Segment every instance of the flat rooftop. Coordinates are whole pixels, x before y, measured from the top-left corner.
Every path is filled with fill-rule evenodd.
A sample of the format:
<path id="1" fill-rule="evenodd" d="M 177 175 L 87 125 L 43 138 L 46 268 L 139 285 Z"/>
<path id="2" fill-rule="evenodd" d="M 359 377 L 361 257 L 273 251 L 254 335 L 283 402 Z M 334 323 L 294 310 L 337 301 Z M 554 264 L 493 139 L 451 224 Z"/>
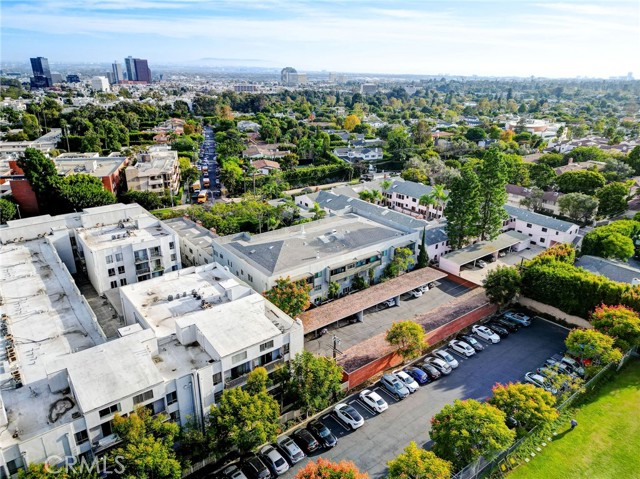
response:
<path id="1" fill-rule="evenodd" d="M 114 224 L 103 226 L 84 229 L 78 231 L 79 235 L 83 240 L 91 249 L 95 250 L 118 247 L 127 244 L 138 244 L 145 243 L 159 237 L 171 235 L 172 231 L 167 228 L 158 220 L 154 225 L 139 228 L 137 221 L 129 221 L 124 223 L 122 227 L 118 224 Z"/>
<path id="2" fill-rule="evenodd" d="M 270 275 L 275 275 L 303 265 L 323 261 L 342 255 L 355 252 L 365 248 L 374 246 L 392 238 L 407 235 L 402 231 L 373 221 L 354 214 L 346 214 L 342 216 L 335 216 L 297 226 L 282 229 L 253 236 L 245 233 L 218 238 L 213 242 L 225 245 L 249 263 L 254 265 Z"/>
<path id="3" fill-rule="evenodd" d="M 481 241 L 442 256 L 441 258 L 452 262 L 461 266 L 502 250 L 506 249 L 525 240 L 529 240 L 529 236 L 515 231 L 509 231 L 499 235 L 494 241 Z"/>
<path id="4" fill-rule="evenodd" d="M 71 420 L 72 408 L 54 422 L 49 418 L 50 408 L 56 400 L 64 398 L 61 394 L 51 394 L 47 379 L 47 363 L 69 353 L 82 351 L 106 342 L 93 313 L 75 285 L 72 278 L 47 238 L 0 245 L 0 295 L 2 299 L 0 310 L 5 320 L 0 323 L 0 380 L 3 385 L 1 396 L 9 418 L 9 427 L 0 433 L 0 447 L 4 447 Z M 13 438 L 12 434 L 17 431 L 19 438 Z M 19 382 L 23 387 L 16 388 Z"/>
<path id="5" fill-rule="evenodd" d="M 220 236 L 189 219 L 182 217 L 179 218 L 173 218 L 168 220 L 164 220 L 165 225 L 175 231 L 178 236 L 186 239 L 192 243 L 203 249 L 211 248 L 214 239 Z M 213 251 L 208 251 L 211 256 Z"/>
<path id="6" fill-rule="evenodd" d="M 186 268 L 138 283 L 132 284 L 119 288 L 121 297 L 129 301 L 147 324 L 155 333 L 158 338 L 168 337 L 176 332 L 176 319 L 193 313 L 212 310 L 202 308 L 203 302 L 213 306 L 229 302 L 252 294 L 257 295 L 254 291 L 218 264 L 214 263 L 209 265 Z"/>
<path id="7" fill-rule="evenodd" d="M 58 173 L 65 176 L 75 174 L 88 174 L 97 177 L 103 177 L 112 175 L 117 172 L 119 168 L 123 165 L 127 159 L 126 157 L 95 157 L 93 158 L 57 158 L 54 160 Z"/>

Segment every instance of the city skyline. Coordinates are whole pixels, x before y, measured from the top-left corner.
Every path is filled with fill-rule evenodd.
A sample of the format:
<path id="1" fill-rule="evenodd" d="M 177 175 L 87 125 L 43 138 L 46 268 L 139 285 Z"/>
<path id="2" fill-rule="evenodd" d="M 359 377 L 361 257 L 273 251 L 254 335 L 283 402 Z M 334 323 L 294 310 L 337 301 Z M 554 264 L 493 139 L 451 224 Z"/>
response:
<path id="1" fill-rule="evenodd" d="M 20 61 L 37 56 L 48 57 L 53 63 L 72 62 L 100 62 L 135 54 L 154 64 L 196 64 L 202 62 L 272 68 L 290 65 L 301 71 L 335 71 L 392 74 L 437 74 L 493 76 L 596 77 L 625 76 L 629 72 L 640 72 L 640 58 L 637 54 L 640 7 L 635 1 L 619 0 L 603 6 L 597 2 L 568 2 L 527 1 L 514 4 L 501 1 L 483 2 L 406 2 L 400 7 L 379 1 L 341 3 L 336 0 L 283 2 L 278 0 L 244 2 L 188 0 L 107 0 L 101 1 L 57 0 L 6 0 L 2 8 L 2 58 L 4 62 Z"/>

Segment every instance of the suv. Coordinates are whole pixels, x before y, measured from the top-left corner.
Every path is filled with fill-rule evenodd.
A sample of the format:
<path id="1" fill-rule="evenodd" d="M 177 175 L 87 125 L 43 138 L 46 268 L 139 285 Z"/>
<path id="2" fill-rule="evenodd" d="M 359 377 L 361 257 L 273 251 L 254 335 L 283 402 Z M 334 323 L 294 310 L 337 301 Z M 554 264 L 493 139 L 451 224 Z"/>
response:
<path id="1" fill-rule="evenodd" d="M 403 399 L 409 395 L 410 393 L 407 387 L 403 384 L 401 380 L 393 374 L 388 373 L 383 375 L 381 379 L 381 384 L 391 393 L 396 396 L 400 399 Z"/>
<path id="2" fill-rule="evenodd" d="M 531 321 L 529 317 L 523 314 L 509 311 L 509 312 L 504 313 L 503 317 L 507 320 L 518 324 L 522 326 L 530 326 Z"/>
<path id="3" fill-rule="evenodd" d="M 262 461 L 259 457 L 255 455 L 250 455 L 244 462 L 242 468 L 242 472 L 250 479 L 271 479 L 272 477 L 270 472 L 266 465 Z"/>

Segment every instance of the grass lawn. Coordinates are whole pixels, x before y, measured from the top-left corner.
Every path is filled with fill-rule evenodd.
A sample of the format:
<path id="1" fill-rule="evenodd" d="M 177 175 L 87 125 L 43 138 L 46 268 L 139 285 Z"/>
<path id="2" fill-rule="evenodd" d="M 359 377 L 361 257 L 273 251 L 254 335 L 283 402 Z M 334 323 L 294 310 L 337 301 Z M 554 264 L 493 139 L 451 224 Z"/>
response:
<path id="1" fill-rule="evenodd" d="M 605 479 L 636 478 L 640 477 L 640 360 L 634 359 L 611 382 L 604 385 L 597 396 L 581 406 L 575 415 L 578 425 L 572 432 L 568 424 L 563 424 L 553 442 L 527 464 L 523 464 L 509 475 L 507 479 Z"/>

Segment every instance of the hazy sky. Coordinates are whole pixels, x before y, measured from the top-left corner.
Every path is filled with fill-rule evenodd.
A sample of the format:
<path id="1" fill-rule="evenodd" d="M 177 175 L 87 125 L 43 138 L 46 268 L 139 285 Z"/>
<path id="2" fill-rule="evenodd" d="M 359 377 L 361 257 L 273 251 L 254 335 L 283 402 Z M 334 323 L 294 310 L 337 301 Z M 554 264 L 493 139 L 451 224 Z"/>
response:
<path id="1" fill-rule="evenodd" d="M 368 1 L 350 0 L 1 0 L 1 53 L 3 61 L 26 61 L 33 56 L 46 56 L 50 62 L 104 62 L 131 56 L 149 59 L 152 69 L 154 63 L 196 63 L 204 57 L 223 64 L 271 67 L 293 66 L 299 70 L 430 74 L 529 75 L 558 77 L 626 75 L 630 71 L 640 78 L 640 0 L 591 1 L 469 0 Z"/>

